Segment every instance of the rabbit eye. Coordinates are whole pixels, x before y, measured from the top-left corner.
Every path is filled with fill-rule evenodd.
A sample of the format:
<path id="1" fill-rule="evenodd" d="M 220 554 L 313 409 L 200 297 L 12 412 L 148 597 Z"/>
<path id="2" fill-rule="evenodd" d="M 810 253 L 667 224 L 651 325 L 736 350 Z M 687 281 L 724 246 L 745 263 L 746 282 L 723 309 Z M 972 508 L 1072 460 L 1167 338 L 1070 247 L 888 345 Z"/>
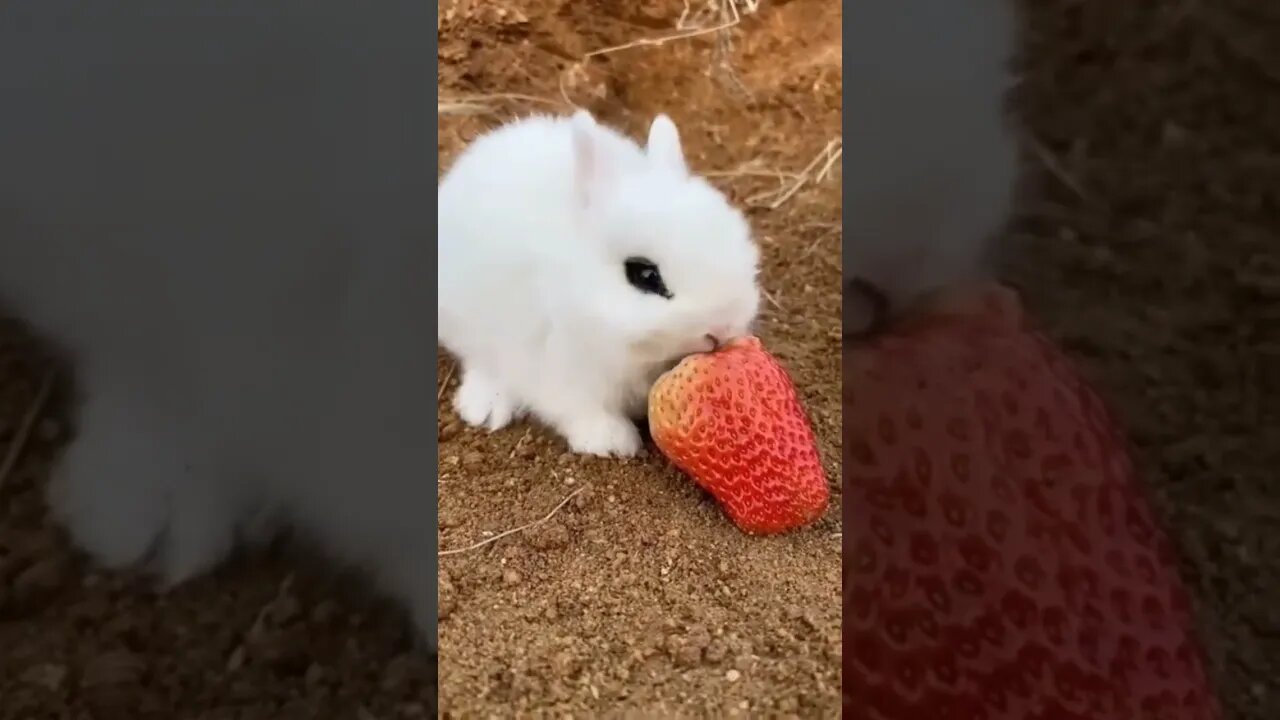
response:
<path id="1" fill-rule="evenodd" d="M 672 293 L 668 290 L 657 266 L 646 258 L 629 258 L 623 263 L 627 280 L 631 285 L 642 292 L 654 294 L 668 299 L 672 298 Z"/>

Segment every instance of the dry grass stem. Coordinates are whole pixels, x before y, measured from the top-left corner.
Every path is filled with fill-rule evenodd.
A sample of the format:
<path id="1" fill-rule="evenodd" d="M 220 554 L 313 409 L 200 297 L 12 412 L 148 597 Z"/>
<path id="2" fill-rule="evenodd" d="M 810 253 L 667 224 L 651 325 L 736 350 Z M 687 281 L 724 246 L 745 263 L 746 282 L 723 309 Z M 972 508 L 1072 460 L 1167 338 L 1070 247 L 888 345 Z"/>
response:
<path id="1" fill-rule="evenodd" d="M 779 312 L 784 312 L 782 305 L 767 291 L 761 288 L 761 293 L 766 300 Z"/>
<path id="2" fill-rule="evenodd" d="M 837 161 L 842 158 L 842 140 L 837 140 L 838 145 L 830 152 L 827 160 L 822 166 L 814 180 L 814 184 L 820 184 L 825 181 Z"/>
<path id="3" fill-rule="evenodd" d="M 706 0 L 701 9 L 694 10 L 689 0 L 683 0 L 683 9 L 681 15 L 676 24 L 677 30 L 687 30 L 705 28 L 708 17 L 731 18 L 735 12 L 743 16 L 756 13 L 759 8 L 760 0 Z"/>
<path id="4" fill-rule="evenodd" d="M 561 509 L 576 496 L 586 488 L 578 488 L 563 499 L 548 513 L 544 517 L 521 526 L 504 531 L 494 536 L 462 548 L 439 551 L 437 557 L 466 553 L 479 549 L 511 535 L 522 532 L 547 522 Z"/>
<path id="5" fill-rule="evenodd" d="M 509 459 L 513 459 L 525 442 L 531 437 L 532 431 L 532 427 L 529 427 L 515 444 L 509 454 Z"/>
<path id="6" fill-rule="evenodd" d="M 742 178 L 760 178 L 775 179 L 782 183 L 788 180 L 794 181 L 799 178 L 799 174 L 772 170 L 762 170 L 752 169 L 747 166 L 743 166 L 737 169 L 725 171 L 713 171 L 704 173 L 704 177 L 729 179 Z"/>
<path id="7" fill-rule="evenodd" d="M 754 14 L 759 10 L 760 0 L 704 0 L 701 9 L 695 11 L 691 6 L 690 0 L 683 0 L 684 7 L 681 15 L 676 24 L 677 31 L 703 30 L 709 25 L 724 23 L 736 24 L 742 17 Z M 714 55 L 714 66 L 721 81 L 727 84 L 730 90 L 748 100 L 754 99 L 754 94 L 742 81 L 732 64 L 733 41 L 730 33 L 722 31 L 717 33 Z"/>
<path id="8" fill-rule="evenodd" d="M 294 576 L 291 572 L 283 578 L 272 598 L 260 607 L 251 626 L 243 637 L 250 642 L 261 637 L 265 629 L 268 616 L 284 597 L 291 591 L 294 581 Z M 235 663 L 235 652 L 229 662 Z M 236 650 L 242 650 L 239 646 Z"/>
<path id="9" fill-rule="evenodd" d="M 485 105 L 473 103 L 449 102 L 438 101 L 437 109 L 438 115 L 471 115 L 484 114 L 492 112 L 492 108 Z"/>
<path id="10" fill-rule="evenodd" d="M 1045 145 L 1033 136 L 1027 135 L 1027 145 L 1043 166 L 1065 186 L 1083 200 L 1092 204 L 1094 202 L 1092 196 L 1074 176 L 1066 170 L 1062 164 Z"/>
<path id="11" fill-rule="evenodd" d="M 0 489 L 4 486 L 5 482 L 15 467 L 32 433 L 34 427 L 50 397 L 55 379 L 55 372 L 51 370 L 46 373 L 36 396 L 23 417 L 17 431 L 11 439 L 5 456 L 0 466 Z"/>
<path id="12" fill-rule="evenodd" d="M 823 233 L 806 248 L 800 255 L 798 259 L 803 259 L 808 257 L 814 253 L 825 241 L 832 237 L 840 237 L 839 226 L 833 230 Z"/>
<path id="13" fill-rule="evenodd" d="M 689 18 L 692 12 L 686 2 L 685 9 L 677 23 L 676 27 L 680 29 L 673 33 L 650 38 L 642 38 L 622 44 L 599 49 L 587 53 L 583 56 L 584 60 L 595 57 L 641 47 L 657 47 L 676 41 L 724 32 L 740 24 L 743 15 L 753 13 L 757 9 L 759 0 L 722 0 L 709 5 L 727 19 L 719 23 L 708 27 L 689 27 Z M 744 7 L 739 8 L 740 1 Z"/>
<path id="14" fill-rule="evenodd" d="M 457 363 L 450 363 L 447 369 L 443 379 L 438 388 L 437 402 L 439 403 L 443 396 L 448 386 L 450 380 L 456 369 Z"/>
<path id="15" fill-rule="evenodd" d="M 558 79 L 558 89 L 563 103 L 576 110 L 580 107 L 570 99 L 567 86 L 566 88 L 566 75 L 562 72 Z"/>
<path id="16" fill-rule="evenodd" d="M 1280 86 L 1280 67 L 1263 53 L 1263 49 L 1243 38 L 1248 34 L 1241 31 L 1240 20 L 1227 21 L 1221 12 L 1215 12 L 1216 8 L 1212 5 L 1194 0 L 1186 0 L 1165 24 L 1171 28 L 1191 17 L 1195 18 L 1200 29 L 1206 31 L 1216 39 L 1220 48 L 1234 61 L 1243 65 L 1269 83 Z"/>
<path id="17" fill-rule="evenodd" d="M 834 165 L 842 156 L 842 137 L 835 137 L 796 175 L 795 179 L 781 189 L 757 194 L 748 198 L 746 204 L 766 207 L 772 211 L 781 207 L 793 197 L 804 187 L 812 182 L 817 183 L 824 180 Z"/>
<path id="18" fill-rule="evenodd" d="M 475 115 L 496 113 L 499 105 L 506 103 L 519 103 L 559 107 L 567 105 L 573 108 L 573 104 L 565 100 L 520 93 L 495 93 L 442 99 L 438 100 L 438 115 Z"/>

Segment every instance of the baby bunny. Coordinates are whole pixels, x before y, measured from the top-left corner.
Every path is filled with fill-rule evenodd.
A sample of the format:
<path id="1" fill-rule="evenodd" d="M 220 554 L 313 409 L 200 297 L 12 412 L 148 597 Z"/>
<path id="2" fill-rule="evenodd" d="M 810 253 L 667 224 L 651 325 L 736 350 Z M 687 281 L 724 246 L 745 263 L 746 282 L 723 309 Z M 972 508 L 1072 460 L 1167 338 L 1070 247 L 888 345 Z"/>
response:
<path id="1" fill-rule="evenodd" d="M 1009 215 L 1016 170 L 1016 145 L 1006 123 L 1005 106 L 1015 34 L 1014 8 L 1010 0 L 866 0 L 847 6 L 851 16 L 844 45 L 847 72 L 843 233 L 847 328 L 864 329 L 870 315 L 903 309 L 921 294 L 950 284 L 976 279 L 985 272 L 990 246 Z M 878 290 L 883 308 L 874 307 Z"/>
<path id="2" fill-rule="evenodd" d="M 647 392 L 658 374 L 687 354 L 708 350 L 749 331 L 758 309 L 758 253 L 745 217 L 706 181 L 688 171 L 675 124 L 664 114 L 653 119 L 645 148 L 580 111 L 569 117 L 531 117 L 513 122 L 477 139 L 459 156 L 438 187 L 439 342 L 460 360 L 463 376 L 453 404 L 466 423 L 496 431 L 527 411 L 561 433 L 575 453 L 632 456 L 642 444 L 633 418 L 643 417 Z"/>
<path id="3" fill-rule="evenodd" d="M 408 612 L 425 644 L 435 647 L 437 598 L 436 455 L 431 446 L 436 345 L 422 332 L 435 299 L 429 281 L 431 216 L 420 203 L 429 172 L 428 98 L 420 87 L 422 3 L 389 2 L 356 11 L 293 2 L 288 22 L 263 22 L 253 7 L 185 10 L 158 0 L 85 12 L 80 1 L 0 3 L 0 159 L 0 307 L 30 323 L 68 354 L 76 374 L 75 434 L 50 478 L 49 506 L 77 546 L 106 567 L 146 566 L 172 585 L 214 567 L 238 544 L 288 524 L 337 561 L 363 570 Z"/>

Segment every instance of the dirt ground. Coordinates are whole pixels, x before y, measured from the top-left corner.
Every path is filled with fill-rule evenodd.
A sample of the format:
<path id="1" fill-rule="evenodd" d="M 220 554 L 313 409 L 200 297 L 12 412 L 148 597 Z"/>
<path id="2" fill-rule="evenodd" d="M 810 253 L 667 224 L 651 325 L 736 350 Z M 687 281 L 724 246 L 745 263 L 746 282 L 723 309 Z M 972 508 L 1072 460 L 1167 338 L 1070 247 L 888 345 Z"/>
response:
<path id="1" fill-rule="evenodd" d="M 452 359 L 443 358 L 439 370 L 445 383 L 441 415 L 440 537 L 442 549 L 463 548 L 498 532 L 539 519 L 572 493 L 573 499 L 548 522 L 476 550 L 441 557 L 440 698 L 442 717 L 835 717 L 839 713 L 840 583 L 839 495 L 823 521 L 792 536 L 767 540 L 747 538 L 729 523 L 715 504 L 649 448 L 647 457 L 626 462 L 570 456 L 563 441 L 541 427 L 519 424 L 492 435 L 462 427 L 449 403 L 457 384 Z M 832 486 L 839 478 L 839 163 L 770 210 L 797 178 L 774 173 L 801 173 L 840 134 L 840 5 L 828 0 L 797 0 L 744 19 L 726 49 L 711 35 L 645 48 L 620 50 L 579 63 L 584 53 L 672 32 L 683 8 L 680 0 L 627 4 L 528 0 L 502 3 L 443 3 L 440 27 L 440 98 L 485 103 L 497 111 L 478 115 L 447 107 L 440 119 L 441 167 L 477 132 L 517 113 L 565 110 L 566 99 L 641 138 L 655 112 L 668 112 L 678 123 L 691 165 L 748 207 L 765 254 L 763 283 L 768 293 L 760 336 L 789 368 L 813 419 Z M 500 92 L 543 99 L 476 100 Z"/>

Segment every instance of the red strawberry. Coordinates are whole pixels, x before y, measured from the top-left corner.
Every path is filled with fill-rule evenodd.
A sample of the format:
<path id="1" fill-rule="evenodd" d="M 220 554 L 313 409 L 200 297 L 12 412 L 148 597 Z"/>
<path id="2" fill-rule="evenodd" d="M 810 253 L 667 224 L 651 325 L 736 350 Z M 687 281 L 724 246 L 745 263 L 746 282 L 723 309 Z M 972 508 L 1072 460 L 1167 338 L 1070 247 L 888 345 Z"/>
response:
<path id="1" fill-rule="evenodd" d="M 733 341 L 714 352 L 690 356 L 659 378 L 649 393 L 649 421 L 651 433 L 659 449 L 699 485 L 714 495 L 737 527 L 750 534 L 778 534 L 812 522 L 823 514 L 829 502 L 829 489 L 812 430 L 787 372 L 753 336 Z"/>
<path id="2" fill-rule="evenodd" d="M 895 720 L 961 718 L 1082 720 L 1205 719 L 1220 717 L 1191 624 L 1187 595 L 1174 567 L 1170 543 L 1157 524 L 1139 485 L 1126 440 L 1100 399 L 1049 341 L 1025 326 L 1015 294 L 998 288 L 955 297 L 867 344 L 845 351 L 844 438 L 845 515 L 844 718 Z"/>

